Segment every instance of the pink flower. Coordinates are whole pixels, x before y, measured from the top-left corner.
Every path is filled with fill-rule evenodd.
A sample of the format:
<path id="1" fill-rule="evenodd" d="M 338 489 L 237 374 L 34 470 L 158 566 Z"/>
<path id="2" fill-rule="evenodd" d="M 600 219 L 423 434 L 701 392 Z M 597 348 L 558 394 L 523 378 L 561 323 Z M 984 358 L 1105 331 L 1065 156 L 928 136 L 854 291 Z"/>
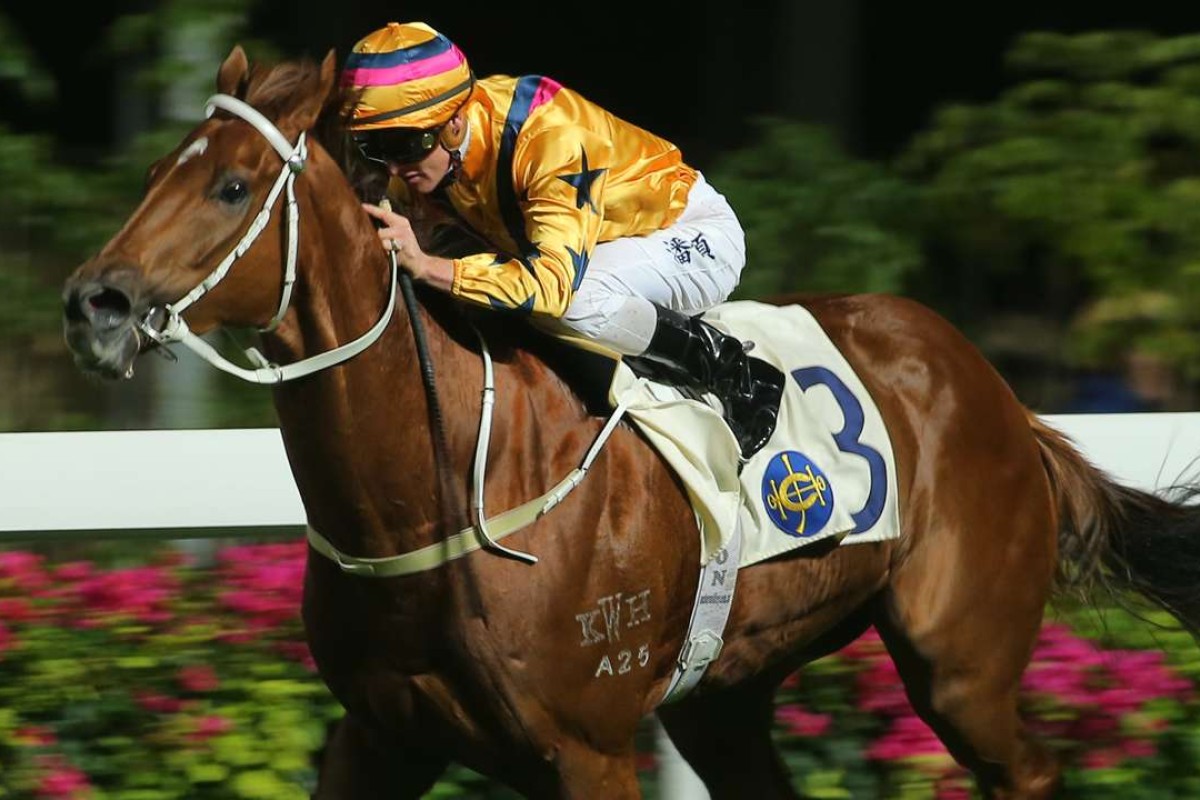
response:
<path id="1" fill-rule="evenodd" d="M 183 706 L 182 700 L 153 692 L 137 692 L 134 697 L 135 702 L 142 708 L 153 713 L 166 714 L 171 714 L 179 712 Z"/>
<path id="2" fill-rule="evenodd" d="M 1121 750 L 1126 757 L 1136 759 L 1142 759 L 1151 758 L 1157 754 L 1157 748 L 1153 741 L 1148 740 L 1135 739 L 1131 740 L 1127 740 L 1121 744 Z"/>
<path id="3" fill-rule="evenodd" d="M 91 796 L 91 787 L 85 774 L 71 766 L 60 756 L 44 756 L 37 759 L 38 766 L 47 771 L 36 788 L 37 797 L 49 800 L 74 800 Z"/>
<path id="4" fill-rule="evenodd" d="M 937 800 L 970 800 L 971 792 L 963 779 L 959 777 L 940 780 L 936 787 L 936 796 Z"/>
<path id="5" fill-rule="evenodd" d="M 277 649 L 286 657 L 301 664 L 314 673 L 316 672 L 316 666 L 315 661 L 305 641 L 282 641 L 278 643 Z"/>
<path id="6" fill-rule="evenodd" d="M 852 660 L 875 661 L 887 658 L 886 649 L 876 629 L 872 626 L 865 631 L 859 638 L 840 651 L 839 656 Z"/>
<path id="7" fill-rule="evenodd" d="M 35 609 L 28 599 L 21 597 L 10 597 L 8 598 L 0 598 L 0 621 L 16 624 L 28 622 L 35 616 Z"/>
<path id="8" fill-rule="evenodd" d="M 196 742 L 202 742 L 219 735 L 227 732 L 233 728 L 232 721 L 220 715 L 207 715 L 196 720 L 194 729 L 187 735 L 190 740 Z"/>
<path id="9" fill-rule="evenodd" d="M 0 552 L 0 583 L 9 580 L 18 591 L 26 593 L 35 592 L 47 586 L 49 579 L 43 568 L 43 557 L 22 551 Z"/>
<path id="10" fill-rule="evenodd" d="M 177 591 L 177 579 L 167 570 L 157 567 L 143 567 L 96 574 L 78 583 L 74 591 L 82 613 L 78 621 L 79 627 L 92 628 L 107 624 L 114 619 L 132 619 L 149 624 L 165 622 L 171 618 L 170 602 Z"/>
<path id="11" fill-rule="evenodd" d="M 90 562 L 83 561 L 79 562 L 72 562 L 58 566 L 54 571 L 55 577 L 63 581 L 68 581 L 75 582 L 90 578 L 95 572 L 94 565 Z"/>
<path id="12" fill-rule="evenodd" d="M 1086 769 L 1102 770 L 1111 768 L 1119 765 L 1123 757 L 1121 752 L 1114 748 L 1103 748 L 1090 751 L 1084 754 L 1081 760 L 1082 766 Z"/>
<path id="13" fill-rule="evenodd" d="M 813 713 L 806 710 L 797 705 L 788 705 L 777 708 L 776 719 L 786 727 L 790 733 L 802 737 L 816 737 L 825 734 L 832 725 L 832 717 L 828 714 Z"/>
<path id="14" fill-rule="evenodd" d="M 922 720 L 914 715 L 894 719 L 891 727 L 885 735 L 871 744 L 867 752 L 867 758 L 872 760 L 891 761 L 926 755 L 946 755 L 946 750 L 941 742 Z"/>
<path id="15" fill-rule="evenodd" d="M 1120 723 L 1117 717 L 1104 714 L 1091 714 L 1078 720 L 1071 730 L 1071 738 L 1082 740 L 1107 740 L 1120 729 Z"/>
<path id="16" fill-rule="evenodd" d="M 183 689 L 190 692 L 201 693 L 215 691 L 219 686 L 219 680 L 215 671 L 211 666 L 202 664 L 183 666 L 177 674 L 177 680 Z"/>

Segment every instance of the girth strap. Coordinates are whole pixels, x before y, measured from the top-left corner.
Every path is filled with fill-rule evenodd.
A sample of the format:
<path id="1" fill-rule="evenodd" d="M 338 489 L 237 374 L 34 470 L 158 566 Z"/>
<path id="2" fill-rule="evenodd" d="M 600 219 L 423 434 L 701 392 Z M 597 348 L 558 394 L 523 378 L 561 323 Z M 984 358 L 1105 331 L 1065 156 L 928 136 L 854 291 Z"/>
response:
<path id="1" fill-rule="evenodd" d="M 673 678 L 661 703 L 665 704 L 678 700 L 690 692 L 700 680 L 707 668 L 719 655 L 723 647 L 723 637 L 734 595 L 742 542 L 740 520 L 725 547 L 719 551 L 702 567 L 692 614 Z"/>
<path id="2" fill-rule="evenodd" d="M 476 524 L 442 540 L 414 551 L 389 557 L 361 558 L 343 553 L 310 525 L 307 529 L 307 539 L 313 549 L 336 563 L 342 571 L 353 575 L 378 578 L 402 576 L 433 569 L 497 541 L 529 525 L 551 510 L 582 482 L 595 459 L 626 411 L 628 402 L 623 398 L 611 414 L 579 466 L 545 494 L 488 520 L 483 519 L 481 501 L 475 506 L 479 516 Z M 481 424 L 481 439 L 485 439 L 490 426 L 491 402 L 485 402 L 482 418 L 488 424 Z M 478 481 L 476 491 L 482 497 L 482 460 L 477 456 Z M 484 393 L 487 398 L 491 385 Z"/>

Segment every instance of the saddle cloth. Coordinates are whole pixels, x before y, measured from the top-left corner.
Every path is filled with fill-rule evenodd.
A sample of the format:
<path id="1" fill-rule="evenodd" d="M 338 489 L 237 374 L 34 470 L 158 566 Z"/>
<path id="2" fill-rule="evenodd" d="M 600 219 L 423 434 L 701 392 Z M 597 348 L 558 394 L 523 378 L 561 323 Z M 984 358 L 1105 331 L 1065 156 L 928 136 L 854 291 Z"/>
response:
<path id="1" fill-rule="evenodd" d="M 729 301 L 706 313 L 705 320 L 724 332 L 755 343 L 753 355 L 777 366 L 788 377 L 777 428 L 771 439 L 738 472 L 739 448 L 735 438 L 717 410 L 669 385 L 639 379 L 625 364 L 619 364 L 610 387 L 610 402 L 627 402 L 626 412 L 675 471 L 689 494 L 702 533 L 702 564 L 723 549 L 739 524 L 743 536 L 739 566 L 746 566 L 832 536 L 844 535 L 841 545 L 898 538 L 900 531 L 893 450 L 883 420 L 865 387 L 810 313 L 801 306 L 779 307 L 752 301 Z"/>

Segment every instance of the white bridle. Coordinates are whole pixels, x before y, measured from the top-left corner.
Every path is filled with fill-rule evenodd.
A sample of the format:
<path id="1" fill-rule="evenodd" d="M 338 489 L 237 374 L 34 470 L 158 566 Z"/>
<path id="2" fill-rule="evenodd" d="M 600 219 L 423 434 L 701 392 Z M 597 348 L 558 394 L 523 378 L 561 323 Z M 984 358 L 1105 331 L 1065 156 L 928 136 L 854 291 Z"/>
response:
<path id="1" fill-rule="evenodd" d="M 204 280 L 178 301 L 164 305 L 160 310 L 166 315 L 161 327 L 156 328 L 151 321 L 158 309 L 150 309 L 138 323 L 138 330 L 161 345 L 179 342 L 218 369 L 247 381 L 262 384 L 276 384 L 302 377 L 346 361 L 364 350 L 379 339 L 394 315 L 398 269 L 394 252 L 391 259 L 391 287 L 387 306 L 378 321 L 365 333 L 353 341 L 325 352 L 288 365 L 270 363 L 257 349 L 249 348 L 245 352 L 256 368 L 245 368 L 228 361 L 207 342 L 192 332 L 182 317 L 183 312 L 222 281 L 236 261 L 246 253 L 268 224 L 275 201 L 286 188 L 287 196 L 287 252 L 281 297 L 277 311 L 263 331 L 274 330 L 288 310 L 296 277 L 299 213 L 294 190 L 295 179 L 304 169 L 308 153 L 305 133 L 301 132 L 294 147 L 272 122 L 245 102 L 226 94 L 215 94 L 206 103 L 206 117 L 211 117 L 216 108 L 222 109 L 246 121 L 262 134 L 283 159 L 284 164 L 260 211 L 236 246 Z"/>
<path id="2" fill-rule="evenodd" d="M 265 228 L 276 200 L 286 187 L 288 228 L 286 263 L 280 302 L 276 314 L 262 331 L 273 331 L 288 310 L 296 274 L 299 214 L 294 191 L 295 177 L 304 170 L 307 156 L 306 134 L 302 132 L 293 147 L 272 122 L 240 99 L 218 93 L 207 100 L 206 117 L 219 108 L 238 116 L 256 128 L 279 154 L 285 163 L 263 206 L 237 245 L 203 281 L 178 301 L 161 307 L 167 318 L 160 329 L 149 321 L 158 309 L 150 309 L 137 325 L 140 331 L 163 346 L 179 342 L 216 367 L 232 375 L 258 384 L 277 384 L 307 375 L 348 360 L 371 345 L 382 335 L 393 316 L 399 272 L 395 251 L 391 251 L 391 288 L 386 309 L 373 327 L 354 341 L 289 365 L 271 364 L 254 348 L 244 351 L 259 366 L 251 370 L 231 363 L 188 327 L 181 314 L 225 278 L 236 260 L 244 254 Z M 361 558 L 343 553 L 309 525 L 308 540 L 315 550 L 334 561 L 347 574 L 385 577 L 409 574 L 434 568 L 483 547 L 535 564 L 538 558 L 500 546 L 497 541 L 525 527 L 553 509 L 582 482 L 591 465 L 625 413 L 628 401 L 621 401 L 599 433 L 581 464 L 547 493 L 488 521 L 484 509 L 484 482 L 491 435 L 495 393 L 492 360 L 485 340 L 479 335 L 484 364 L 484 382 L 480 423 L 473 473 L 473 511 L 477 524 L 446 540 L 417 551 L 386 558 Z"/>

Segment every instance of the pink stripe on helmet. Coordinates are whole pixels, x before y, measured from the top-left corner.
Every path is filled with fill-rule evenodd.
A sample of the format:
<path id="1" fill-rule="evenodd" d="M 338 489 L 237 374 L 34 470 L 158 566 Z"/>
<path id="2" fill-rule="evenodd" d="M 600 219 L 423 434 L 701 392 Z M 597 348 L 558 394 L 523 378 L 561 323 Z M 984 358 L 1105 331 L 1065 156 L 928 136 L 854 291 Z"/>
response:
<path id="1" fill-rule="evenodd" d="M 376 68 L 359 68 L 342 71 L 341 82 L 342 86 L 371 86 L 390 85 L 437 75 L 453 70 L 465 63 L 465 57 L 455 45 L 449 50 L 436 56 L 419 61 L 390 67 Z"/>

